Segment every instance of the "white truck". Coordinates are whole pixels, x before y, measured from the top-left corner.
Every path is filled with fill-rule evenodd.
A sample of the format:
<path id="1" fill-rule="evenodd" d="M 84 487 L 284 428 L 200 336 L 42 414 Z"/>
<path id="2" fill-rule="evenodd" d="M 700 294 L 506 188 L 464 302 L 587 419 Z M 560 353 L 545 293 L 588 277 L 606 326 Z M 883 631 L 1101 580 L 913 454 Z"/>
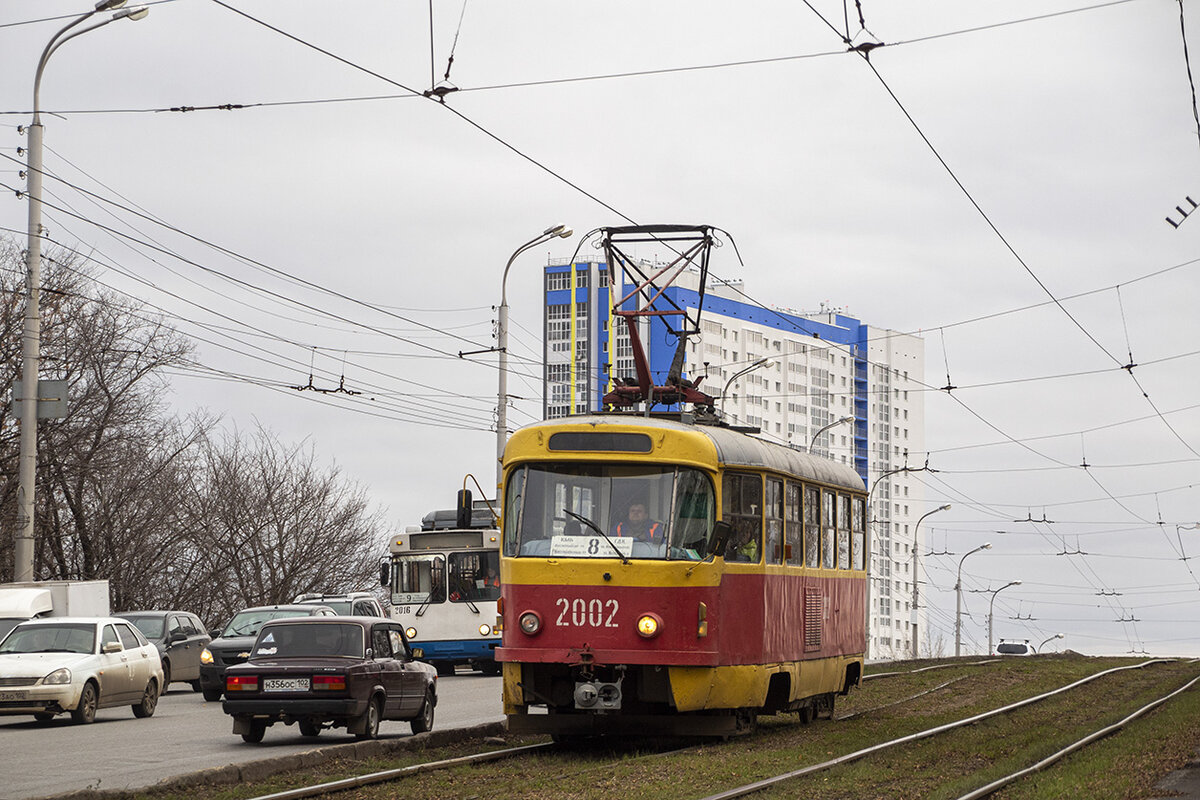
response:
<path id="1" fill-rule="evenodd" d="M 57 580 L 0 584 L 0 639 L 4 638 L 14 626 L 29 619 L 48 616 L 110 616 L 108 580 L 73 581 Z"/>

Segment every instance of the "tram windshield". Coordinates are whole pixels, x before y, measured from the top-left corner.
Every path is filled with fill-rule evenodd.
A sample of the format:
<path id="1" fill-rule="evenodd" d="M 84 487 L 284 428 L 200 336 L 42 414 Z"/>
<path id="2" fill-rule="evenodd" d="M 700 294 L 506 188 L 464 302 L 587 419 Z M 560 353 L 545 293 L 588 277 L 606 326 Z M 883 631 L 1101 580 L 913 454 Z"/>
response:
<path id="1" fill-rule="evenodd" d="M 508 479 L 504 521 L 504 551 L 507 556 L 700 560 L 707 556 L 714 523 L 715 497 L 712 483 L 705 474 L 695 469 L 633 465 L 563 463 L 528 465 L 516 469 Z"/>

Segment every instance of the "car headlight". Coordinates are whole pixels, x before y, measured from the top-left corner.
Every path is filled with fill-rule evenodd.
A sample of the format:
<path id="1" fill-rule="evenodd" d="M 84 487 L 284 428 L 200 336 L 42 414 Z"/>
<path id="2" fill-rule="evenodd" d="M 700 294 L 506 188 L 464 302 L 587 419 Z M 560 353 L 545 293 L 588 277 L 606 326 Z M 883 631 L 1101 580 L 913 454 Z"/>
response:
<path id="1" fill-rule="evenodd" d="M 48 675 L 43 680 L 43 684 L 48 685 L 63 685 L 71 683 L 72 677 L 70 670 L 64 667 L 54 671 Z"/>
<path id="2" fill-rule="evenodd" d="M 540 631 L 542 624 L 540 617 L 536 612 L 528 611 L 519 616 L 518 623 L 523 632 L 531 636 L 536 634 Z"/>
<path id="3" fill-rule="evenodd" d="M 478 629 L 481 636 L 486 636 L 490 635 L 491 631 L 491 627 L 486 623 L 480 625 Z"/>
<path id="4" fill-rule="evenodd" d="M 204 648 L 200 656 L 200 662 L 203 664 L 213 664 L 214 662 L 213 656 L 211 652 L 208 648 Z"/>
<path id="5" fill-rule="evenodd" d="M 416 638 L 417 634 L 417 630 L 413 627 L 408 627 L 405 631 L 405 635 L 410 641 Z"/>

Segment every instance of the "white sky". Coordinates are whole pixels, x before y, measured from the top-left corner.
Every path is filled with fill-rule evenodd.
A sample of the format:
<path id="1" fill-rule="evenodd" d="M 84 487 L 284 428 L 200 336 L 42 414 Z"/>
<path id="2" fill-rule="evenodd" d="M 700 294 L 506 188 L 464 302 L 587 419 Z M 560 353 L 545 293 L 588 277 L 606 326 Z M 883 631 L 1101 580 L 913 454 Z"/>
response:
<path id="1" fill-rule="evenodd" d="M 732 233 L 746 263 L 718 250 L 712 272 L 745 279 L 749 295 L 799 309 L 828 302 L 876 327 L 925 332 L 928 385 L 960 388 L 927 396 L 928 506 L 954 505 L 925 522 L 932 550 L 956 556 L 927 556 L 933 637 L 953 652 L 954 571 L 962 554 L 989 540 L 994 548 L 965 562 L 964 585 L 971 591 L 1023 580 L 996 598 L 996 637 L 1024 638 L 1090 653 L 1200 654 L 1200 565 L 1180 559 L 1199 555 L 1200 414 L 1197 410 L 1197 219 L 1174 229 L 1163 218 L 1200 193 L 1200 151 L 1176 3 L 1133 0 L 1088 8 L 1086 2 L 861 2 L 868 30 L 888 44 L 870 57 L 881 79 L 810 8 L 798 3 L 488 2 L 434 1 L 434 71 L 440 80 L 461 17 L 448 106 L 528 157 L 529 161 L 433 101 L 404 96 L 431 86 L 428 3 L 235 0 L 242 11 L 394 82 L 369 75 L 208 0 L 175 0 L 67 43 L 49 62 L 41 94 L 45 128 L 49 173 L 347 299 L 296 284 L 48 180 L 46 199 L 91 221 L 46 208 L 50 237 L 95 255 L 105 282 L 163 308 L 197 342 L 202 365 L 252 382 L 180 375 L 174 381 L 178 411 L 204 406 L 245 430 L 258 418 L 287 441 L 309 438 L 319 454 L 371 489 L 395 525 L 414 524 L 430 508 L 450 506 L 466 472 L 493 481 L 495 357 L 459 360 L 456 352 L 489 346 L 503 263 L 520 244 L 559 221 L 581 231 L 624 220 L 532 160 L 636 222 L 711 223 Z M 88 9 L 87 1 L 11 0 L 0 5 L 0 112 L 1 153 L 18 159 L 39 51 L 65 20 L 19 24 Z M 577 240 L 559 241 L 522 256 L 509 278 L 515 375 L 508 389 L 521 397 L 509 421 L 521 425 L 540 414 L 540 278 L 545 256 L 569 256 Z M 987 594 L 967 594 L 966 648 L 986 647 Z M 26 205 L 5 189 L 0 225 L 24 236 Z M 343 371 L 355 398 L 286 389 L 307 383 L 311 357 L 317 386 L 333 389 Z M 286 103 L 231 111 L 153 112 L 164 107 Z M 815 0 L 812 7 L 839 29 L 845 25 L 841 4 Z M 991 222 L 990 226 L 906 118 L 905 110 Z M 103 232 L 97 221 L 194 263 Z M 19 187 L 16 162 L 5 160 L 0 182 Z M 256 293 L 215 273 L 276 293 L 307 308 Z M 656 74 L 571 82 L 566 79 L 658 70 Z M 378 95 L 401 96 L 374 101 L 301 103 Z M 1028 515 L 1054 524 L 1013 523 Z"/>

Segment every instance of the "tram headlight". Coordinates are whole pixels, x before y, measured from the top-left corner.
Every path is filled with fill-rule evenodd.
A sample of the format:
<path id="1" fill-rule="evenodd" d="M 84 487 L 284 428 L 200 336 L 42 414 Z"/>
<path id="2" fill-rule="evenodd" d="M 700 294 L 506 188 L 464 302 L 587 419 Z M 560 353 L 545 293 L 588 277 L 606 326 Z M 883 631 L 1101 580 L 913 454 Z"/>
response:
<path id="1" fill-rule="evenodd" d="M 543 625 L 539 615 L 535 612 L 531 611 L 527 611 L 520 616 L 518 621 L 520 627 L 524 633 L 531 636 L 537 634 Z"/>
<path id="2" fill-rule="evenodd" d="M 417 635 L 417 631 L 415 627 L 407 627 L 405 630 L 405 634 L 408 640 L 414 640 Z"/>
<path id="3" fill-rule="evenodd" d="M 638 634 L 645 638 L 653 638 L 660 633 L 662 626 L 662 621 L 656 614 L 648 613 L 640 616 L 637 620 L 636 626 Z"/>
<path id="4" fill-rule="evenodd" d="M 478 630 L 481 636 L 487 636 L 491 634 L 491 626 L 485 623 L 479 626 Z"/>

